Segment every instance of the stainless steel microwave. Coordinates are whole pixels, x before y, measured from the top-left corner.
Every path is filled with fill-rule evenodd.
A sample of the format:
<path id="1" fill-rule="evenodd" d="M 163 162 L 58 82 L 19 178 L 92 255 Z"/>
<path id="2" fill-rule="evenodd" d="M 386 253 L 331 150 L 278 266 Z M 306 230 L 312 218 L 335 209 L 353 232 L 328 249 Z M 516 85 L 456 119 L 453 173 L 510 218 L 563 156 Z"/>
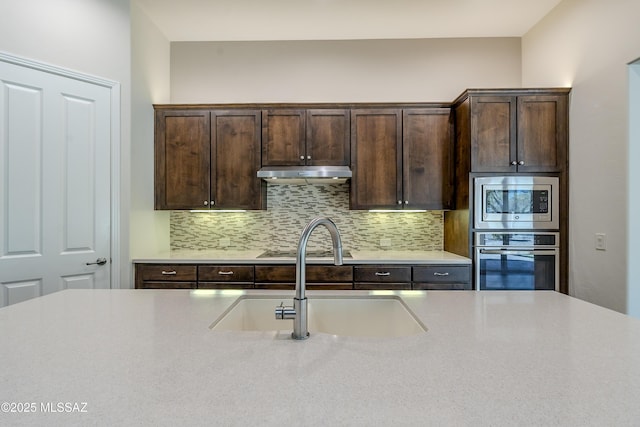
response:
<path id="1" fill-rule="evenodd" d="M 486 229 L 536 229 L 557 230 L 559 226 L 559 177 L 535 176 L 492 176 L 474 178 L 474 227 L 479 230 Z"/>

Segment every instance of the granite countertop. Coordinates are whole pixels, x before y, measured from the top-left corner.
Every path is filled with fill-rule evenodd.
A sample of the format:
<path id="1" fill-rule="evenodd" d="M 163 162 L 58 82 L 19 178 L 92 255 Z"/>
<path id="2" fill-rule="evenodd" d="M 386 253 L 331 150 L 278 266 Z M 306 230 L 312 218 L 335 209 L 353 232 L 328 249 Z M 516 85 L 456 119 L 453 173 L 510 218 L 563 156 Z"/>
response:
<path id="1" fill-rule="evenodd" d="M 283 332 L 221 332 L 209 330 L 210 324 L 241 295 L 275 295 L 266 291 L 132 290 L 66 290 L 0 309 L 0 376 L 2 409 L 0 423 L 4 425 L 356 425 L 435 425 L 512 426 L 516 425 L 637 426 L 640 419 L 640 321 L 559 293 L 547 291 L 425 291 L 386 292 L 401 297 L 428 328 L 427 332 L 400 338 L 351 338 L 313 332 L 307 341 L 293 341 Z M 368 291 L 342 291 L 340 295 L 369 295 Z M 34 412 L 24 413 L 25 406 L 33 403 Z M 328 295 L 332 292 L 315 291 L 307 295 Z M 293 292 L 277 292 L 289 298 Z M 6 413 L 7 407 L 22 411 Z"/>
<path id="2" fill-rule="evenodd" d="M 259 257 L 265 252 L 262 250 L 178 250 L 146 256 L 135 257 L 133 262 L 142 263 L 226 263 L 237 264 L 241 263 L 264 264 L 282 264 L 295 263 L 295 257 Z M 411 251 L 405 250 L 401 251 L 387 250 L 350 250 L 350 257 L 344 257 L 344 264 L 375 264 L 379 263 L 390 264 L 470 264 L 472 259 L 444 251 L 423 251 L 419 250 Z M 307 256 L 307 263 L 332 263 L 332 257 L 317 257 Z"/>

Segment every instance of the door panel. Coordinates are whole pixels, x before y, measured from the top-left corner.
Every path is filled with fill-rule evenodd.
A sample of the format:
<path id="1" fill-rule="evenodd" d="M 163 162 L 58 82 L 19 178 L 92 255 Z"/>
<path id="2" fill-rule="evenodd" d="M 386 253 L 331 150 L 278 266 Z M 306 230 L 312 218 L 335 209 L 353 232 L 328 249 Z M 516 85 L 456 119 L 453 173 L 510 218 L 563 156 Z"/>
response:
<path id="1" fill-rule="evenodd" d="M 241 111 L 215 111 L 211 113 L 212 128 L 211 132 L 212 138 L 212 185 L 216 207 L 225 208 L 250 209 L 262 209 L 266 204 L 263 198 L 263 181 L 255 175 L 261 164 L 261 147 L 260 143 L 261 131 L 261 113 L 257 110 L 243 110 Z"/>
<path id="2" fill-rule="evenodd" d="M 262 166 L 295 165 L 305 165 L 305 110 L 273 109 L 262 111 Z"/>
<path id="3" fill-rule="evenodd" d="M 518 160 L 524 163 L 518 167 L 518 172 L 558 172 L 564 169 L 566 165 L 566 97 L 558 96 L 532 96 L 518 96 Z"/>
<path id="4" fill-rule="evenodd" d="M 3 226 L 0 230 L 0 257 L 26 256 L 39 256 L 42 251 L 42 175 L 42 91 L 36 88 L 3 80 L 0 94 L 2 101 L 0 119 L 0 151 L 4 160 L 0 166 L 0 190 L 4 196 L 2 201 L 6 201 L 0 213 L 0 221 Z"/>
<path id="5" fill-rule="evenodd" d="M 453 149 L 451 113 L 449 109 L 437 109 L 409 109 L 403 111 L 403 199 L 406 203 L 404 208 L 439 209 L 451 209 L 453 202 Z"/>
<path id="6" fill-rule="evenodd" d="M 8 282 L 2 284 L 2 295 L 0 295 L 0 299 L 4 301 L 4 305 L 7 305 L 16 303 L 42 295 L 42 280 L 26 280 L 28 281 Z"/>
<path id="7" fill-rule="evenodd" d="M 4 160 L 0 165 L 0 307 L 67 288 L 110 288 L 110 265 L 86 265 L 101 257 L 110 260 L 111 206 L 110 172 L 111 130 L 111 91 L 108 87 L 0 61 L 0 151 Z"/>
<path id="8" fill-rule="evenodd" d="M 155 209 L 183 209 L 208 208 L 211 199 L 210 180 L 210 114 L 208 110 L 156 111 L 156 121 L 155 168 L 156 172 Z"/>
<path id="9" fill-rule="evenodd" d="M 471 105 L 471 171 L 476 172 L 516 172 L 516 166 L 510 163 L 516 160 L 516 129 L 515 125 L 516 103 L 516 98 L 509 96 L 486 96 L 473 98 Z"/>
<path id="10" fill-rule="evenodd" d="M 396 203 L 402 198 L 402 183 L 402 118 L 401 111 L 396 109 L 379 109 L 367 110 L 352 110 L 351 135 L 351 157 L 353 177 L 351 181 L 350 204 L 350 209 L 403 208 Z"/>
<path id="11" fill-rule="evenodd" d="M 64 277 L 61 278 L 62 284 L 62 289 L 95 289 L 95 284 L 94 275 L 90 274 L 79 274 L 81 275 L 76 275 Z"/>
<path id="12" fill-rule="evenodd" d="M 64 218 L 65 223 L 63 229 L 65 231 L 63 249 L 65 253 L 81 250 L 85 250 L 95 247 L 95 237 L 91 231 L 95 226 L 95 219 L 93 201 L 96 197 L 93 173 L 95 157 L 96 136 L 92 121 L 94 103 L 90 101 L 64 96 L 62 100 L 65 109 L 64 156 L 64 187 L 61 199 L 63 203 L 65 213 Z"/>
<path id="13" fill-rule="evenodd" d="M 340 165 L 349 166 L 350 162 L 350 111 L 345 109 L 309 109 L 306 114 L 306 146 L 307 164 L 316 166 L 333 165 L 331 166 Z"/>

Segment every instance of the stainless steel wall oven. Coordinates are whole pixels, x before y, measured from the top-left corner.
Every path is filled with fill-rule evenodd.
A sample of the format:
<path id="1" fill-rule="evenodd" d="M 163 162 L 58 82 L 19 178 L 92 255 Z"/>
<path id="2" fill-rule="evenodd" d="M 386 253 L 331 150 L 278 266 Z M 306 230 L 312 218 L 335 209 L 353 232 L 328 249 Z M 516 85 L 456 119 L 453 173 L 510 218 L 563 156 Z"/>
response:
<path id="1" fill-rule="evenodd" d="M 475 274 L 475 285 L 477 290 L 559 290 L 559 232 L 535 232 L 531 231 L 517 232 L 497 232 L 475 232 L 474 250 Z"/>

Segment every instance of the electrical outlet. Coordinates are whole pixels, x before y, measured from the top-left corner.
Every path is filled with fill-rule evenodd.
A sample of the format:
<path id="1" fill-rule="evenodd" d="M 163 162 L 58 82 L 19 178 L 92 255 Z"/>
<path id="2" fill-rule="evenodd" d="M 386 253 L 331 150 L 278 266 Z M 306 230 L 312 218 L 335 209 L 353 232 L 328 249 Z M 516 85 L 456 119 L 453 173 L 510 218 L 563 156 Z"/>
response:
<path id="1" fill-rule="evenodd" d="M 384 247 L 383 248 L 387 247 L 391 247 L 391 239 L 380 239 L 380 247 Z"/>
<path id="2" fill-rule="evenodd" d="M 220 238 L 219 241 L 218 246 L 221 247 L 228 247 L 230 244 L 230 239 L 228 238 Z"/>
<path id="3" fill-rule="evenodd" d="M 595 236 L 595 249 L 598 250 L 602 250 L 602 251 L 606 250 L 606 234 L 604 233 L 596 233 Z"/>

